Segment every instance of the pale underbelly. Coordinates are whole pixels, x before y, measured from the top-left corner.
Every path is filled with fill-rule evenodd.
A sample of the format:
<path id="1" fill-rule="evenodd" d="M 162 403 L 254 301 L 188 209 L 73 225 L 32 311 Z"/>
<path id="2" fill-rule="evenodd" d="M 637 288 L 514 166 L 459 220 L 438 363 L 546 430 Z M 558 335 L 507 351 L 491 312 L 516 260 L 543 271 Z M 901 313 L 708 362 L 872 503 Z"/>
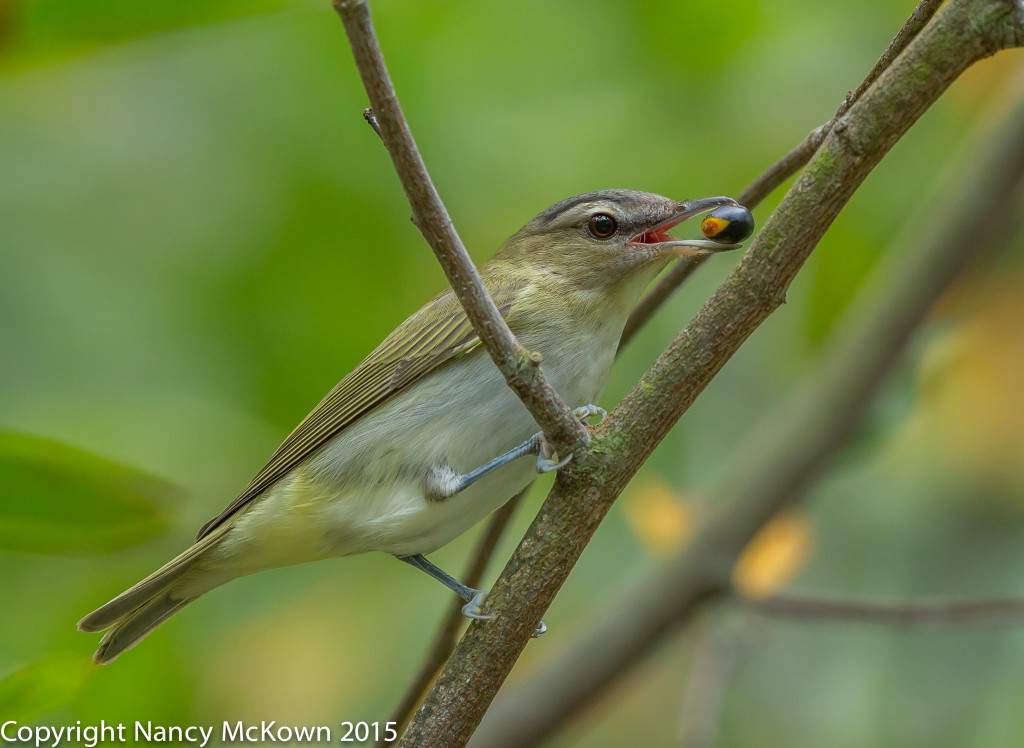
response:
<path id="1" fill-rule="evenodd" d="M 272 568 L 333 557 L 376 551 L 397 555 L 427 554 L 450 542 L 502 505 L 530 483 L 536 475 L 535 457 L 525 456 L 481 479 L 457 494 L 442 501 L 426 499 L 419 481 L 398 481 L 391 485 L 362 490 L 358 493 L 330 496 L 300 486 L 301 476 L 283 481 L 236 521 L 232 531 L 209 561 L 211 566 L 221 566 L 233 576 L 241 576 Z"/>

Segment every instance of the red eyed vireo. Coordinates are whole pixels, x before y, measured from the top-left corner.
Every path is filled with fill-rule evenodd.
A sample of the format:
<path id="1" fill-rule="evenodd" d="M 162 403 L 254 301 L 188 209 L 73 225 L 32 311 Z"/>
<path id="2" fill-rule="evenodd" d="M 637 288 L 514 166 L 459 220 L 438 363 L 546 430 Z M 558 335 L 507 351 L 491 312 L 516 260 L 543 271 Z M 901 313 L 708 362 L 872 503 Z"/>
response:
<path id="1" fill-rule="evenodd" d="M 423 557 L 461 534 L 528 485 L 537 472 L 559 468 L 530 416 L 487 355 L 450 288 L 412 315 L 344 379 L 305 418 L 234 501 L 200 530 L 196 543 L 154 573 L 82 619 L 77 626 L 84 631 L 106 631 L 93 659 L 108 663 L 194 599 L 231 579 L 271 568 L 369 551 L 387 552 L 431 574 L 467 600 L 466 615 L 485 618 L 479 608 L 486 593 L 463 586 Z M 679 240 L 667 233 L 674 225 L 717 207 L 738 205 L 730 198 L 719 197 L 679 202 L 655 194 L 610 189 L 572 197 L 543 211 L 515 234 L 479 272 L 508 325 L 527 350 L 543 354 L 543 371 L 556 391 L 584 417 L 604 412 L 590 405 L 601 392 L 627 318 L 647 284 L 675 257 L 732 249 L 739 245 L 706 240 Z"/>

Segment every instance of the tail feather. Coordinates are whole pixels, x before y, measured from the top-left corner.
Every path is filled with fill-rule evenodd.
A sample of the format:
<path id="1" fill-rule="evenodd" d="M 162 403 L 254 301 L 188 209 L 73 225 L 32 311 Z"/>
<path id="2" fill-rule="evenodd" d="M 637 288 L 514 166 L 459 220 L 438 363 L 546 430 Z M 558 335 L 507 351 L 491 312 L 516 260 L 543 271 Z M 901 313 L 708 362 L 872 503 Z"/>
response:
<path id="1" fill-rule="evenodd" d="M 133 646 L 166 619 L 196 598 L 198 594 L 173 594 L 175 585 L 200 557 L 223 539 L 231 527 L 225 526 L 206 537 L 141 581 L 78 621 L 78 630 L 86 632 L 97 632 L 109 629 L 102 639 L 100 647 L 94 655 L 94 661 L 101 664 L 112 661 L 122 652 Z"/>
<path id="2" fill-rule="evenodd" d="M 123 617 L 108 631 L 104 634 L 99 647 L 93 655 L 93 661 L 97 664 L 106 664 L 113 661 L 123 652 L 133 647 L 164 621 L 196 598 L 172 599 L 168 593 L 164 593 Z"/>

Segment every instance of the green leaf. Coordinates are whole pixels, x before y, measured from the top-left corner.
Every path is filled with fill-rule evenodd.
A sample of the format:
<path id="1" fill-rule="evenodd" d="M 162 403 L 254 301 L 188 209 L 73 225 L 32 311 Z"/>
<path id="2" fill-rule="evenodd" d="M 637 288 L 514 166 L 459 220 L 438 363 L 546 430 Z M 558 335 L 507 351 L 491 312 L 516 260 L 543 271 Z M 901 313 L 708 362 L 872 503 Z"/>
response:
<path id="1" fill-rule="evenodd" d="M 28 722 L 61 708 L 70 702 L 82 689 L 95 670 L 87 656 L 70 652 L 60 652 L 51 654 L 12 673 L 0 680 L 0 713 L 6 721 Z"/>
<path id="2" fill-rule="evenodd" d="M 81 554 L 109 552 L 142 542 L 162 532 L 166 525 L 163 507 L 178 490 L 166 481 L 57 442 L 30 436 L 0 432 L 0 549 L 51 554 Z"/>

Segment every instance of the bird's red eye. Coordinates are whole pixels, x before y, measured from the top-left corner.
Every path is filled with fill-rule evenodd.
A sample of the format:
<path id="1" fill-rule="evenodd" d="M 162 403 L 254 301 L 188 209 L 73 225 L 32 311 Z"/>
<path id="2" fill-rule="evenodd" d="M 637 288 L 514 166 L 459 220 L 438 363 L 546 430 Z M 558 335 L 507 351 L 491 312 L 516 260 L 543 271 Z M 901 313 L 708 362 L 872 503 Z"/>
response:
<path id="1" fill-rule="evenodd" d="M 617 223 L 613 217 L 607 214 L 601 214 L 593 215 L 588 224 L 589 232 L 596 238 L 601 239 L 606 239 L 614 235 L 617 230 Z"/>

